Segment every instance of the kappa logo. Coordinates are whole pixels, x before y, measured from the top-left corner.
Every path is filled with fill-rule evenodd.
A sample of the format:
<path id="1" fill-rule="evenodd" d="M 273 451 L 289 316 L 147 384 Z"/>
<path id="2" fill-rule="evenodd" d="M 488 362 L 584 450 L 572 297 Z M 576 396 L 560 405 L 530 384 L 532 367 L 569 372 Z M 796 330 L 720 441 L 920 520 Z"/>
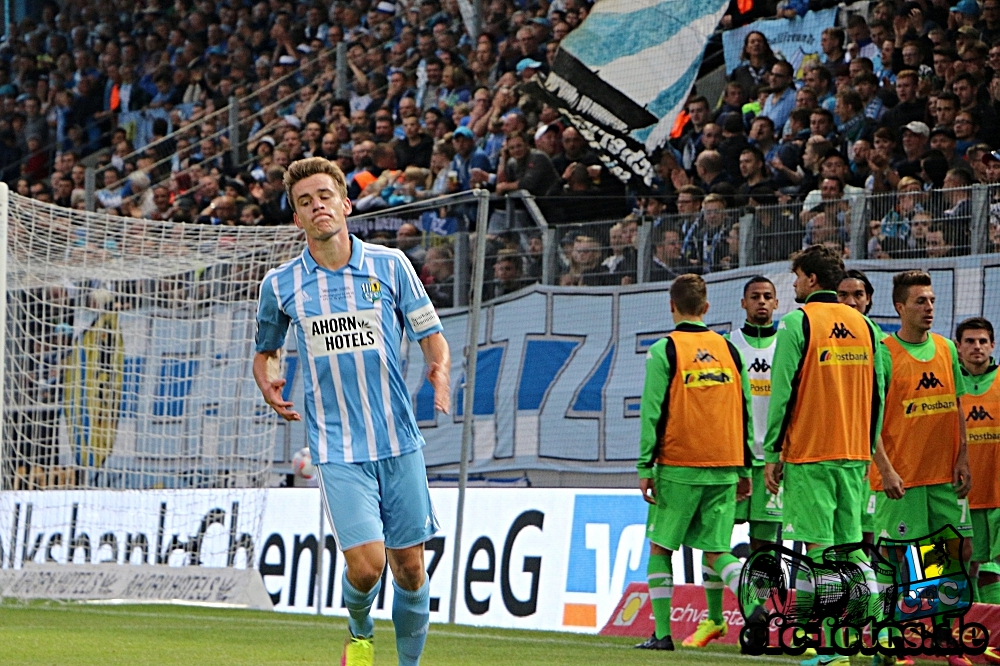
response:
<path id="1" fill-rule="evenodd" d="M 977 406 L 973 406 L 967 418 L 967 421 L 972 420 L 972 421 L 993 420 L 993 416 L 988 412 L 985 409 L 982 405 Z"/>
<path id="2" fill-rule="evenodd" d="M 365 282 L 361 283 L 361 287 L 363 298 L 367 301 L 373 303 L 381 299 L 381 284 L 376 278 L 372 278 Z"/>
<path id="3" fill-rule="evenodd" d="M 760 358 L 755 358 L 753 363 L 749 366 L 749 370 L 755 372 L 768 372 L 772 366 L 768 363 L 766 359 Z"/>
<path id="4" fill-rule="evenodd" d="M 917 385 L 916 390 L 924 389 L 943 388 L 944 384 L 937 378 L 933 372 L 928 373 L 924 372 Z"/>
<path id="5" fill-rule="evenodd" d="M 718 361 L 708 350 L 698 349 L 694 361 L 694 362 L 699 363 L 703 363 L 711 361 L 718 362 Z"/>
<path id="6" fill-rule="evenodd" d="M 839 323 L 835 323 L 829 336 L 829 338 L 843 339 L 856 337 L 846 326 L 843 322 Z"/>

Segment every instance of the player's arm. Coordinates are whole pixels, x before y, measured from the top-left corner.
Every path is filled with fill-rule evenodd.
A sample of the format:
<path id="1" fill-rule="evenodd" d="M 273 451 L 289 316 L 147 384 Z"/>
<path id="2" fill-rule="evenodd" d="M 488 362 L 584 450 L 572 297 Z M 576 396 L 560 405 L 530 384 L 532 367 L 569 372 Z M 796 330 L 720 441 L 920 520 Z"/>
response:
<path id="1" fill-rule="evenodd" d="M 451 361 L 449 346 L 443 335 L 443 327 L 434 307 L 429 298 L 412 265 L 402 252 L 397 252 L 395 273 L 397 280 L 394 286 L 399 311 L 403 316 L 405 330 L 409 339 L 419 343 L 427 366 L 427 377 L 434 389 L 434 403 L 437 410 L 447 414 L 450 410 L 450 383 Z"/>
<path id="2" fill-rule="evenodd" d="M 655 487 L 653 482 L 655 458 L 663 404 L 669 385 L 670 364 L 666 354 L 667 339 L 661 339 L 652 346 L 647 354 L 645 379 L 640 407 L 640 450 L 637 463 L 639 486 L 645 501 L 655 505 Z"/>
<path id="3" fill-rule="evenodd" d="M 753 455 L 752 450 L 754 435 L 753 413 L 751 407 L 751 389 L 746 364 L 741 354 L 738 354 L 740 365 L 740 370 L 743 393 L 742 404 L 746 436 L 744 440 L 744 460 L 745 464 L 737 469 L 738 477 L 736 502 L 744 501 L 753 494 L 752 473 L 752 465 Z"/>
<path id="4" fill-rule="evenodd" d="M 778 327 L 775 350 L 771 373 L 771 394 L 769 403 L 767 428 L 763 446 L 765 454 L 765 481 L 769 492 L 777 495 L 782 475 L 781 447 L 786 415 L 789 409 L 792 395 L 792 383 L 801 361 L 805 346 L 805 339 L 802 326 L 803 314 L 801 310 L 796 310 L 783 316 Z"/>
<path id="5" fill-rule="evenodd" d="M 254 378 L 267 404 L 286 421 L 301 421 L 301 416 L 292 409 L 293 403 L 283 399 L 282 392 L 286 380 L 280 377 L 280 351 L 283 345 L 290 319 L 280 308 L 269 278 L 267 276 L 261 286 L 257 317 L 256 349 L 252 369 Z"/>
<path id="6" fill-rule="evenodd" d="M 905 493 L 905 488 L 902 479 L 895 470 L 885 451 L 883 442 L 880 436 L 876 440 L 875 450 L 873 460 L 882 478 L 883 489 L 889 499 L 901 499 Z"/>
<path id="7" fill-rule="evenodd" d="M 748 479 L 752 477 L 752 470 L 754 434 L 753 412 L 751 407 L 752 403 L 752 396 L 746 362 L 741 352 L 730 344 L 730 350 L 736 352 L 736 359 L 739 365 L 743 395 L 742 400 L 743 418 L 745 426 L 744 451 L 744 465 L 737 470 L 739 477 Z"/>
<path id="8" fill-rule="evenodd" d="M 282 390 L 287 380 L 280 377 L 280 350 L 256 352 L 253 361 L 253 376 L 267 404 L 286 421 L 301 421 L 301 416 L 292 409 L 293 403 L 282 398 Z"/>
<path id="9" fill-rule="evenodd" d="M 892 372 L 892 357 L 887 346 L 881 342 L 886 337 L 879 327 L 865 317 L 872 332 L 874 347 L 873 359 L 875 366 L 875 392 L 873 406 L 874 411 L 872 416 L 875 420 L 874 440 L 872 444 L 872 451 L 873 457 L 882 429 L 884 420 L 885 398 L 887 393 Z"/>
<path id="10" fill-rule="evenodd" d="M 427 378 L 434 389 L 434 404 L 436 409 L 444 414 L 448 414 L 450 410 L 450 376 L 451 362 L 450 351 L 447 341 L 441 332 L 437 332 L 423 338 L 419 342 L 427 369 Z"/>
<path id="11" fill-rule="evenodd" d="M 960 500 L 966 498 L 971 488 L 972 480 L 968 457 L 966 423 L 964 417 L 964 412 L 960 398 L 966 393 L 964 377 L 955 345 L 952 340 L 947 340 L 951 353 L 955 385 L 957 417 L 959 421 L 959 449 L 953 472 L 953 485 Z"/>

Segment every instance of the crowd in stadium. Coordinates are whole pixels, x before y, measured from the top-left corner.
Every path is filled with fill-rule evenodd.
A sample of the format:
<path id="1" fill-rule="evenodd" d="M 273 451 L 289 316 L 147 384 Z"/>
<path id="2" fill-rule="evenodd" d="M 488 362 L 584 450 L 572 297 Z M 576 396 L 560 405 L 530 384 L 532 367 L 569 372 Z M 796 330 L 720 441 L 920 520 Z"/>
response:
<path id="1" fill-rule="evenodd" d="M 525 82 L 549 69 L 561 41 L 589 15 L 586 0 L 494 0 L 484 4 L 481 35 L 472 40 L 457 0 L 303 3 L 146 0 L 139 3 L 49 1 L 13 28 L 0 47 L 0 167 L 3 179 L 22 195 L 76 209 L 86 207 L 85 164 L 97 167 L 96 209 L 157 220 L 226 225 L 288 224 L 293 214 L 281 182 L 285 167 L 300 157 L 323 156 L 336 161 L 348 176 L 349 195 L 360 213 L 478 187 L 500 194 L 523 189 L 543 201 L 548 220 L 562 225 L 558 279 L 562 285 L 635 283 L 639 221 L 654 219 L 650 280 L 666 280 L 682 273 L 721 270 L 739 265 L 739 213 L 756 207 L 756 263 L 782 259 L 816 241 L 850 256 L 850 212 L 867 199 L 867 258 L 919 258 L 968 254 L 972 183 L 999 183 L 1000 31 L 1000 1 L 870 3 L 866 12 L 841 11 L 845 27 L 823 32 L 821 57 L 795 68 L 775 56 L 763 33 L 750 32 L 719 102 L 693 92 L 666 148 L 658 153 L 657 179 L 651 192 L 628 191 L 602 164 L 598 155 L 557 110 L 526 94 Z M 494 268 L 498 293 L 540 278 L 539 242 L 524 232 L 515 238 L 495 238 L 491 256 L 505 249 L 511 268 Z M 733 1 L 719 31 L 763 18 L 800 16 L 824 3 Z M 235 164 L 224 107 L 238 98 L 246 162 Z M 419 227 L 369 240 L 406 245 L 425 253 Z M 336 52 L 346 45 L 346 81 L 338 81 Z M 991 225 L 989 247 L 1000 249 L 1000 223 Z"/>

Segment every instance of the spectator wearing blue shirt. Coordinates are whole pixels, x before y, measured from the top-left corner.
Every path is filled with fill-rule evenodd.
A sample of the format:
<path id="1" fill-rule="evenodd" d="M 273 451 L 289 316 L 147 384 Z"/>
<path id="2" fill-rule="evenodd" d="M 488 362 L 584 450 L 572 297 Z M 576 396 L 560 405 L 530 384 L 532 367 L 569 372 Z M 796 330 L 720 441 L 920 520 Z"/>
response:
<path id="1" fill-rule="evenodd" d="M 458 179 L 450 179 L 448 186 L 449 192 L 465 191 L 471 189 L 470 173 L 471 169 L 491 170 L 490 162 L 485 152 L 475 146 L 475 138 L 473 132 L 468 127 L 458 127 L 453 134 L 453 144 L 456 149 L 456 153 L 451 163 L 450 170 L 456 172 Z"/>
<path id="2" fill-rule="evenodd" d="M 795 89 L 792 84 L 793 68 L 788 62 L 779 60 L 772 65 L 769 80 L 773 92 L 766 99 L 761 115 L 768 117 L 773 121 L 775 127 L 783 127 L 788 119 L 795 104 Z"/>

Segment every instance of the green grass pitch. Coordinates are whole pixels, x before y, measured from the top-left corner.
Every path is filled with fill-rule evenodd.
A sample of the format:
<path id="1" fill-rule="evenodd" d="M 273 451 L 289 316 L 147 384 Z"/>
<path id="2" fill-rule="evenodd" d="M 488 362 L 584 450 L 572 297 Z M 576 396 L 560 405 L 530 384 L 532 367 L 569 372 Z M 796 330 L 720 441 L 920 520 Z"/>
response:
<path id="1" fill-rule="evenodd" d="M 345 619 L 314 616 L 174 606 L 104 606 L 69 604 L 6 604 L 0 605 L 0 663 L 4 666 L 231 666 L 339 665 L 342 644 L 347 631 Z M 681 649 L 672 653 L 649 653 L 630 649 L 635 640 L 574 634 L 490 629 L 432 624 L 422 666 L 550 666 L 674 664 L 712 666 L 727 664 L 798 665 L 793 657 L 743 657 L 734 646 L 711 646 L 704 650 Z M 377 622 L 375 665 L 396 666 L 396 655 L 391 623 Z M 854 666 L 869 665 L 870 658 L 853 658 Z"/>

